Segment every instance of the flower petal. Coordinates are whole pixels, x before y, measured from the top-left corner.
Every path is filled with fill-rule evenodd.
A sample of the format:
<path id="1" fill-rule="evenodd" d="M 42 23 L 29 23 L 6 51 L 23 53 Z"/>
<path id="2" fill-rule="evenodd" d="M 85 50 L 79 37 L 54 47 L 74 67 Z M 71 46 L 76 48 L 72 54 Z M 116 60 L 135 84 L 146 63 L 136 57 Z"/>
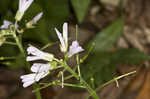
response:
<path id="1" fill-rule="evenodd" d="M 34 0 L 19 0 L 19 11 L 23 13 L 27 10 Z"/>
<path id="2" fill-rule="evenodd" d="M 52 61 L 54 57 L 53 55 L 45 52 L 41 51 L 35 47 L 31 46 L 27 48 L 27 49 L 28 54 L 36 55 L 34 56 L 28 56 L 26 60 L 29 61 L 37 60 L 42 59 L 48 61 Z"/>
<path id="3" fill-rule="evenodd" d="M 58 28 L 55 28 L 56 33 L 60 41 L 61 45 L 61 50 L 62 52 L 66 52 L 67 50 L 66 45 L 65 47 L 65 42 L 63 38 L 61 33 L 56 29 Z"/>
<path id="4" fill-rule="evenodd" d="M 35 47 L 33 46 L 31 46 L 27 48 L 28 55 L 29 54 L 31 54 L 37 56 L 39 56 L 44 53 Z"/>
<path id="5" fill-rule="evenodd" d="M 24 89 L 25 88 L 31 85 L 36 81 L 32 80 L 31 81 L 25 82 L 23 85 Z"/>
<path id="6" fill-rule="evenodd" d="M 44 58 L 37 56 L 27 56 L 26 61 L 33 61 L 38 60 L 42 60 Z"/>
<path id="7" fill-rule="evenodd" d="M 38 73 L 35 78 L 35 81 L 38 81 L 46 76 L 49 72 L 40 72 L 42 73 Z"/>
<path id="8" fill-rule="evenodd" d="M 84 50 L 80 45 L 79 47 L 79 43 L 77 41 L 73 41 L 72 44 L 69 49 L 68 57 L 70 57 L 77 53 L 82 52 L 80 51 L 84 51 Z"/>
<path id="9" fill-rule="evenodd" d="M 38 20 L 42 17 L 43 13 L 42 11 L 41 13 L 37 14 L 33 19 L 34 24 L 38 22 L 36 21 L 40 21 Z"/>
<path id="10" fill-rule="evenodd" d="M 22 79 L 35 77 L 37 75 L 34 73 L 30 73 L 32 74 L 22 75 L 20 78 Z"/>
<path id="11" fill-rule="evenodd" d="M 63 37 L 65 44 L 66 48 L 68 45 L 68 25 L 69 24 L 65 23 L 63 25 Z"/>
<path id="12" fill-rule="evenodd" d="M 8 29 L 11 24 L 13 24 L 13 23 L 7 20 L 4 20 L 3 23 L 4 24 L 0 26 L 0 29 Z"/>
<path id="13" fill-rule="evenodd" d="M 34 72 L 38 72 L 38 73 L 42 72 L 46 72 L 50 70 L 51 65 L 49 64 L 35 63 L 34 63 L 31 68 L 31 71 Z"/>

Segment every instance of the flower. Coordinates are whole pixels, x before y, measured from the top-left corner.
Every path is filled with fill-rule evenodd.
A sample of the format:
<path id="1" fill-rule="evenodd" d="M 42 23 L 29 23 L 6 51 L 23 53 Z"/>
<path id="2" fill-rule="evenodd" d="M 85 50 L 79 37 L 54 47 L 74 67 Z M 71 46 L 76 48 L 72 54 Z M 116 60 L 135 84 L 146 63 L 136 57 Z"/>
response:
<path id="1" fill-rule="evenodd" d="M 56 33 L 59 39 L 61 44 L 60 47 L 61 51 L 63 52 L 67 52 L 68 46 L 68 25 L 69 24 L 65 23 L 63 25 L 63 37 L 62 34 L 55 28 Z M 77 41 L 73 41 L 71 46 L 69 48 L 68 57 L 74 56 L 73 55 L 78 53 L 84 50 L 80 45 L 79 47 L 79 43 Z"/>
<path id="2" fill-rule="evenodd" d="M 48 75 L 50 72 L 48 71 L 52 69 L 52 68 L 50 64 L 44 64 L 38 63 L 34 63 L 31 68 L 31 70 L 33 73 L 25 75 L 22 75 L 20 78 L 22 79 L 23 85 L 24 88 L 29 86 L 36 82 L 37 82 L 41 79 Z"/>
<path id="3" fill-rule="evenodd" d="M 43 14 L 43 12 L 40 12 L 40 13 L 36 15 L 33 19 L 26 24 L 26 27 L 29 28 L 33 28 L 34 27 L 33 24 L 35 24 L 39 21 Z"/>
<path id="4" fill-rule="evenodd" d="M 20 21 L 24 14 L 26 10 L 27 10 L 34 0 L 19 0 L 19 8 L 16 15 L 15 19 L 19 21 Z"/>
<path id="5" fill-rule="evenodd" d="M 32 20 L 35 25 L 37 22 L 37 20 L 38 22 L 41 17 L 42 17 L 43 13 L 44 12 L 41 12 L 35 16 Z"/>
<path id="6" fill-rule="evenodd" d="M 8 29 L 10 25 L 14 24 L 13 23 L 7 20 L 4 20 L 3 23 L 4 24 L 0 26 L 0 29 Z"/>
<path id="7" fill-rule="evenodd" d="M 41 59 L 42 60 L 51 61 L 55 58 L 54 57 L 53 55 L 42 51 L 36 48 L 36 47 L 31 46 L 27 48 L 27 50 L 28 54 L 32 54 L 34 56 L 27 56 L 26 60 L 29 61 L 40 60 Z"/>
<path id="8" fill-rule="evenodd" d="M 56 27 L 55 29 L 56 33 L 61 43 L 60 48 L 62 52 L 66 52 L 68 47 L 68 25 L 69 24 L 65 23 L 63 25 L 63 37 L 62 35 L 57 29 Z"/>
<path id="9" fill-rule="evenodd" d="M 79 43 L 77 41 L 73 41 L 71 46 L 69 48 L 68 57 L 70 57 L 77 53 L 82 52 L 80 51 L 84 51 L 84 50 L 80 45 L 79 47 Z"/>

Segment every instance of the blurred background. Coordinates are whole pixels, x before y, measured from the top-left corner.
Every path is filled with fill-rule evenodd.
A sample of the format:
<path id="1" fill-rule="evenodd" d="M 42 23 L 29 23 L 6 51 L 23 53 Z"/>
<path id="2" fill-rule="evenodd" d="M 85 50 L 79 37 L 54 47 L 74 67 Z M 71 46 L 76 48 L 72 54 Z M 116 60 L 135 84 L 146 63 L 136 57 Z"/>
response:
<path id="1" fill-rule="evenodd" d="M 44 14 L 42 18 L 38 23 L 35 28 L 27 30 L 23 33 L 23 44 L 25 49 L 31 44 L 37 47 L 41 48 L 45 45 L 49 43 L 54 44 L 43 51 L 52 52 L 59 58 L 62 57 L 62 53 L 60 53 L 58 39 L 54 30 L 54 27 L 56 27 L 60 30 L 62 30 L 62 25 L 65 21 L 69 23 L 69 41 L 75 40 L 75 25 L 78 24 L 79 28 L 79 40 L 80 44 L 84 47 L 85 51 L 81 53 L 81 57 L 88 54 L 89 49 L 93 47 L 93 48 L 85 62 L 81 66 L 81 72 L 84 79 L 91 85 L 90 79 L 94 77 L 94 86 L 97 87 L 102 84 L 120 75 L 136 70 L 137 72 L 131 76 L 126 77 L 118 81 L 119 83 L 119 88 L 117 87 L 115 82 L 101 89 L 98 93 L 101 99 L 149 99 L 150 95 L 149 93 L 150 89 L 150 70 L 149 66 L 150 40 L 150 6 L 149 8 L 150 2 L 149 0 L 36 0 L 27 11 L 23 19 L 19 24 L 19 26 L 24 27 L 26 22 L 30 21 L 36 14 L 42 11 Z M 15 56 L 18 58 L 11 60 L 0 60 L 0 99 L 36 99 L 32 91 L 32 87 L 23 88 L 21 83 L 20 76 L 27 73 L 27 69 L 24 62 L 20 56 L 21 56 L 17 47 L 7 44 L 3 44 L 0 48 L 0 57 L 7 56 Z M 49 87 L 42 90 L 41 89 L 42 99 L 84 99 L 88 94 L 85 90 L 76 88 L 66 87 L 62 89 L 60 85 L 56 87 Z M 0 0 L 0 24 L 2 25 L 4 19 L 14 22 L 14 17 L 18 8 L 18 4 L 19 0 Z M 74 58 L 68 62 L 73 67 L 75 64 Z M 43 81 L 49 81 L 56 77 L 49 77 Z M 71 82 L 74 80 L 70 80 L 67 82 Z"/>

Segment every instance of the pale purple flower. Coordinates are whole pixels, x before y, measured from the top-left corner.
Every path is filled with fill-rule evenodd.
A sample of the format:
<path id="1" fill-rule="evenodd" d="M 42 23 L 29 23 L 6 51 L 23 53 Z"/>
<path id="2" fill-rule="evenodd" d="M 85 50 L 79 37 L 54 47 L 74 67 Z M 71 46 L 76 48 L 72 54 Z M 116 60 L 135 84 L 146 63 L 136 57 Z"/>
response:
<path id="1" fill-rule="evenodd" d="M 84 51 L 84 50 L 79 44 L 77 41 L 73 41 L 71 46 L 69 48 L 68 57 L 74 56 L 73 55 L 78 53 Z"/>
<path id="2" fill-rule="evenodd" d="M 54 57 L 53 55 L 42 51 L 36 48 L 36 47 L 31 46 L 27 48 L 27 50 L 28 54 L 32 54 L 34 56 L 27 56 L 27 59 L 25 60 L 29 61 L 40 60 L 52 61 Z"/>
<path id="3" fill-rule="evenodd" d="M 32 20 L 35 25 L 38 21 L 39 21 L 43 14 L 43 12 L 41 12 L 35 16 Z"/>
<path id="4" fill-rule="evenodd" d="M 19 0 L 19 12 L 23 13 L 27 10 L 34 0 Z"/>
<path id="5" fill-rule="evenodd" d="M 56 33 L 59 39 L 61 44 L 60 47 L 60 48 L 62 52 L 66 52 L 68 48 L 68 25 L 69 24 L 65 23 L 63 25 L 63 36 L 57 29 L 56 27 L 55 29 Z"/>
<path id="6" fill-rule="evenodd" d="M 37 82 L 41 79 L 48 75 L 50 72 L 48 71 L 52 69 L 52 68 L 50 64 L 46 64 L 36 63 L 32 65 L 31 70 L 33 72 L 35 72 L 30 74 L 24 75 L 23 74 L 20 78 L 22 79 L 23 85 L 24 88 L 29 86 L 36 82 Z"/>
<path id="7" fill-rule="evenodd" d="M 4 20 L 3 23 L 4 24 L 0 26 L 0 29 L 8 29 L 10 25 L 14 24 L 13 23 L 7 20 Z"/>

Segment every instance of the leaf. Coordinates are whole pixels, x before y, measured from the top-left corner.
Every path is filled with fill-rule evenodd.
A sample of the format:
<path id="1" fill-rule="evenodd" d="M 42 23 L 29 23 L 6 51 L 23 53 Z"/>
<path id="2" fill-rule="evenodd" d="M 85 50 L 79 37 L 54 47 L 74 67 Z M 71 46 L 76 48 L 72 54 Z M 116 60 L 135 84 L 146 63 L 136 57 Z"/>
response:
<path id="1" fill-rule="evenodd" d="M 90 82 L 89 79 L 93 77 L 96 84 L 97 85 L 101 84 L 106 81 L 110 80 L 113 76 L 114 72 L 115 74 L 116 67 L 116 63 L 111 61 L 112 59 L 113 54 L 109 52 L 95 52 L 84 62 L 86 62 L 82 68 L 81 69 L 81 73 L 84 79 L 88 81 L 89 82 Z"/>
<path id="2" fill-rule="evenodd" d="M 81 69 L 81 73 L 84 79 L 88 81 L 89 83 L 90 78 L 93 77 L 96 85 L 98 85 L 110 80 L 113 78 L 113 74 L 114 74 L 116 70 L 116 66 L 120 64 L 134 65 L 142 63 L 142 62 L 147 60 L 150 58 L 142 52 L 136 49 L 132 48 L 133 49 L 120 49 L 114 52 L 102 51 L 92 53 L 85 62 L 86 62 L 82 68 Z"/>
<path id="3" fill-rule="evenodd" d="M 17 47 L 15 46 L 3 44 L 0 48 L 0 56 L 8 57 L 9 55 L 9 57 L 14 56 L 16 56 L 19 51 Z"/>
<path id="4" fill-rule="evenodd" d="M 8 60 L 1 63 L 7 66 L 12 69 L 19 69 L 23 67 L 25 67 L 26 60 L 25 62 L 24 58 L 19 55 L 18 57 L 17 55 L 17 58 L 13 60 Z"/>
<path id="5" fill-rule="evenodd" d="M 123 23 L 124 21 L 122 17 L 120 18 L 115 21 L 109 26 L 101 32 L 98 33 L 92 41 L 93 43 L 94 41 L 95 45 L 94 51 L 105 51 L 110 49 L 113 45 L 114 44 L 115 44 L 120 37 L 123 32 Z"/>
<path id="6" fill-rule="evenodd" d="M 49 43 L 51 41 L 55 40 L 56 36 L 56 34 L 54 30 L 54 27 L 58 27 L 58 23 L 60 26 L 62 22 L 63 23 L 68 17 L 70 13 L 69 11 L 68 0 L 41 0 L 43 1 L 38 0 L 37 2 L 34 2 L 25 14 L 26 16 L 25 15 L 24 19 L 28 20 L 33 18 L 36 14 L 42 11 L 43 12 L 43 16 L 37 24 L 35 28 L 33 29 L 31 29 L 25 32 L 24 37 L 26 39 L 35 40 L 33 41 L 39 42 L 45 44 Z"/>
<path id="7" fill-rule="evenodd" d="M 49 42 L 49 39 L 47 35 L 48 33 L 47 27 L 48 29 L 48 24 L 46 24 L 46 21 L 44 17 L 43 16 L 35 26 L 35 28 L 27 30 L 23 33 L 23 37 L 26 39 L 28 39 L 32 40 L 42 43 L 46 44 L 45 43 Z M 31 20 L 32 20 L 32 18 L 40 12 L 42 11 L 42 9 L 40 5 L 36 3 L 33 3 L 31 7 L 28 9 L 23 18 L 22 23 L 24 22 L 25 23 Z"/>
<path id="8" fill-rule="evenodd" d="M 72 5 L 74 10 L 79 23 L 81 23 L 83 20 L 87 12 L 89 6 L 91 2 L 91 0 L 71 0 Z"/>
<path id="9" fill-rule="evenodd" d="M 1 0 L 0 3 L 0 15 L 2 15 L 6 14 L 9 8 L 10 2 L 10 0 Z"/>
<path id="10" fill-rule="evenodd" d="M 69 6 L 68 1 L 69 0 L 41 0 L 43 1 L 39 0 L 38 3 L 42 6 L 45 16 L 45 18 L 47 26 L 46 32 L 47 30 L 47 36 L 49 39 L 50 40 L 54 40 L 52 41 L 56 40 L 56 34 L 54 30 L 55 27 L 59 28 L 60 26 L 61 28 L 61 24 L 65 23 L 63 22 L 67 20 L 70 14 Z"/>
<path id="11" fill-rule="evenodd" d="M 113 60 L 117 62 L 117 64 L 123 64 L 134 65 L 142 63 L 144 61 L 148 60 L 149 59 L 149 55 L 148 57 L 144 52 L 142 52 L 137 49 L 133 48 L 128 48 L 130 49 L 120 49 L 114 53 Z"/>

